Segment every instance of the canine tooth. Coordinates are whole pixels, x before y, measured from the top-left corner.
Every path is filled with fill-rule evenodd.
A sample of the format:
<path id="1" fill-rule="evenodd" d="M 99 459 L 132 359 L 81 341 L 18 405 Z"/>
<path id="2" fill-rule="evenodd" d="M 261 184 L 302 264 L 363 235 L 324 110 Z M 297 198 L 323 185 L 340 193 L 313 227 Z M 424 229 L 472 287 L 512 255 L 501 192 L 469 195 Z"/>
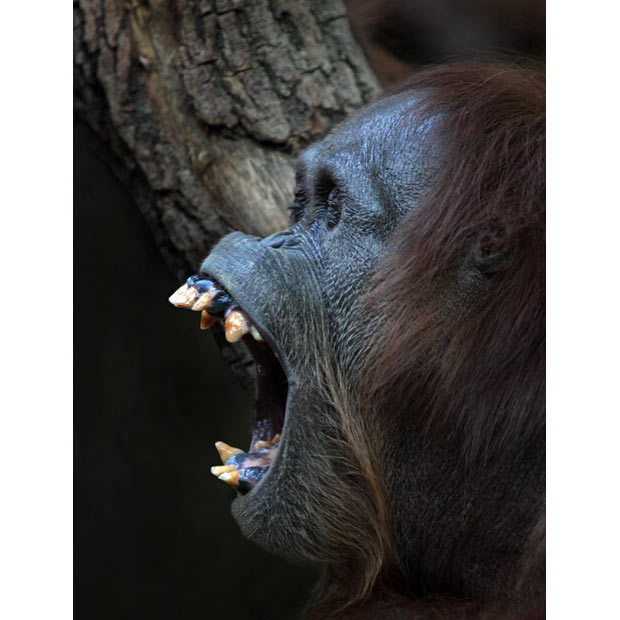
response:
<path id="1" fill-rule="evenodd" d="M 232 456 L 243 453 L 243 450 L 231 446 L 221 441 L 215 442 L 215 446 L 221 459 L 223 464 Z"/>
<path id="2" fill-rule="evenodd" d="M 262 342 L 264 340 L 262 336 L 254 325 L 250 325 L 250 332 L 253 337 L 256 341 Z"/>
<path id="3" fill-rule="evenodd" d="M 195 301 L 191 308 L 194 311 L 202 311 L 209 307 L 211 299 L 211 296 L 209 292 L 205 292 Z"/>
<path id="4" fill-rule="evenodd" d="M 223 473 L 219 476 L 219 480 L 221 480 L 232 486 L 237 489 L 238 485 L 238 480 L 242 472 L 239 470 L 235 470 L 237 471 L 232 471 Z"/>
<path id="5" fill-rule="evenodd" d="M 209 329 L 217 320 L 216 318 L 208 314 L 206 310 L 202 310 L 201 315 L 200 325 L 200 329 L 203 330 Z"/>
<path id="6" fill-rule="evenodd" d="M 262 448 L 271 447 L 272 443 L 264 440 L 259 440 L 254 444 L 253 451 L 256 451 L 262 449 Z"/>
<path id="7" fill-rule="evenodd" d="M 222 465 L 220 466 L 213 466 L 210 471 L 214 475 L 218 477 L 225 473 L 236 471 L 237 467 L 234 465 Z"/>
<path id="8" fill-rule="evenodd" d="M 281 434 L 279 433 L 272 438 L 271 443 L 273 445 L 274 445 L 280 442 L 281 436 Z"/>
<path id="9" fill-rule="evenodd" d="M 234 343 L 238 341 L 246 334 L 250 331 L 250 324 L 246 316 L 240 310 L 234 310 L 229 312 L 225 320 L 225 333 L 227 341 L 231 343 Z"/>

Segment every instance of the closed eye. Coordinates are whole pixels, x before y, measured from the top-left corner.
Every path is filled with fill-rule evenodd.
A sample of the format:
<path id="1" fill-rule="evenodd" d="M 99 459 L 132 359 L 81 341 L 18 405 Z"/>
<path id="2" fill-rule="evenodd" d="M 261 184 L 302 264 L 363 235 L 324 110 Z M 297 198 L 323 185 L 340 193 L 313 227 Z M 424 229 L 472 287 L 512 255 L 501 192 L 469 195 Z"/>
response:
<path id="1" fill-rule="evenodd" d="M 342 199 L 341 194 L 338 188 L 334 187 L 329 194 L 326 202 L 327 210 L 326 219 L 327 227 L 330 229 L 334 228 L 340 220 L 342 207 L 341 206 L 341 201 Z"/>
<path id="2" fill-rule="evenodd" d="M 299 222 L 303 216 L 304 208 L 301 204 L 295 202 L 288 207 L 289 212 L 289 216 L 291 224 L 293 225 Z"/>
<path id="3" fill-rule="evenodd" d="M 315 189 L 315 198 L 318 205 L 320 205 L 320 212 L 330 230 L 338 224 L 341 214 L 341 192 L 333 176 L 329 171 L 324 169 L 318 174 Z"/>

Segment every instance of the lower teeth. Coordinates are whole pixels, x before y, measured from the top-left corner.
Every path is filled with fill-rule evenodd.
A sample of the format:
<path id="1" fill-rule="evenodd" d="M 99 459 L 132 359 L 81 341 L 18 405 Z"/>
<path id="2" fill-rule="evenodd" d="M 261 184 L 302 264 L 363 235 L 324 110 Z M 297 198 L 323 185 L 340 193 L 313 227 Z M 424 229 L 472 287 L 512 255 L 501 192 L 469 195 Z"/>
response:
<path id="1" fill-rule="evenodd" d="M 220 479 L 244 494 L 248 492 L 264 477 L 278 450 L 280 438 L 280 434 L 276 434 L 271 441 L 260 440 L 255 443 L 251 452 L 246 453 L 223 442 L 219 442 L 215 444 L 223 464 L 224 465 L 211 467 L 211 473 Z"/>

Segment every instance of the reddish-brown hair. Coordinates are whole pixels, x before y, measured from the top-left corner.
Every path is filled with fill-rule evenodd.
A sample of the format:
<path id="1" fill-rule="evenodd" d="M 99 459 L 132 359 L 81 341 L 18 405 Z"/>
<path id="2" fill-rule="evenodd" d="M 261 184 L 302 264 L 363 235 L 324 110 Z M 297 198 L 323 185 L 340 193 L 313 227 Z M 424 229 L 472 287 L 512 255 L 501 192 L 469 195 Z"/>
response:
<path id="1" fill-rule="evenodd" d="M 422 422 L 429 428 L 461 429 L 466 453 L 472 455 L 518 441 L 540 427 L 544 409 L 545 337 L 545 79 L 538 70 L 471 62 L 467 65 L 443 66 L 419 73 L 399 88 L 423 93 L 422 107 L 416 106 L 416 114 L 443 115 L 436 133 L 445 154 L 436 180 L 420 206 L 414 209 L 396 231 L 387 257 L 377 270 L 373 299 L 382 299 L 392 314 L 373 345 L 367 393 L 383 412 L 416 416 L 414 404 L 423 392 L 427 400 Z M 479 280 L 469 281 L 472 272 L 481 274 Z M 451 295 L 456 287 L 461 297 Z"/>
<path id="2" fill-rule="evenodd" d="M 464 461 L 502 459 L 505 451 L 516 451 L 544 435 L 545 309 L 545 105 L 544 77 L 539 71 L 512 65 L 472 63 L 439 67 L 421 72 L 390 93 L 416 91 L 411 123 L 419 123 L 426 117 L 438 118 L 432 139 L 441 147 L 440 167 L 428 192 L 399 225 L 389 242 L 385 257 L 377 264 L 368 302 L 369 313 L 380 308 L 381 326 L 370 342 L 360 396 L 340 411 L 343 428 L 362 428 L 351 416 L 368 420 L 378 413 L 386 426 L 393 427 L 388 421 L 416 425 L 430 437 L 449 438 L 461 447 Z M 314 617 L 381 617 L 389 611 L 433 618 L 475 618 L 543 617 L 537 593 L 526 598 L 527 614 L 503 609 L 484 609 L 474 601 L 452 601 L 428 596 L 414 604 L 394 567 L 388 531 L 375 540 L 359 539 L 359 547 L 376 550 L 378 562 L 356 565 L 364 588 L 364 603 L 352 584 L 338 585 L 356 578 L 352 573 L 335 582 L 340 594 L 326 586 L 320 601 L 314 604 Z M 373 468 L 383 455 L 374 438 L 345 433 L 355 455 L 368 455 L 358 468 L 378 484 L 367 486 L 376 510 L 369 510 L 368 518 L 388 528 L 390 518 L 385 491 L 380 483 L 385 473 Z M 543 497 L 540 498 L 540 515 L 523 550 L 517 589 L 533 591 L 528 582 L 539 583 L 544 553 Z"/>

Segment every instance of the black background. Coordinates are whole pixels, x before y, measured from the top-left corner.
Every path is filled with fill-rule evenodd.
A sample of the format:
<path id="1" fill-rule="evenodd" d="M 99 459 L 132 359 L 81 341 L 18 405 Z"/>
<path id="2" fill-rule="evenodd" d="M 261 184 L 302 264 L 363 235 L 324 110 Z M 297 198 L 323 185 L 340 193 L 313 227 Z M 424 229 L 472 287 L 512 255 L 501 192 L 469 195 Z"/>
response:
<path id="1" fill-rule="evenodd" d="M 75 268 L 74 357 L 75 415 L 75 618 L 188 619 L 297 618 L 316 577 L 313 569 L 291 565 L 268 554 L 243 538 L 229 511 L 235 492 L 210 474 L 209 468 L 220 461 L 212 444 L 218 439 L 245 449 L 251 436 L 252 405 L 224 363 L 210 333 L 199 331 L 199 314 L 175 309 L 166 300 L 179 283 L 167 267 L 137 206 L 108 168 L 89 147 L 87 136 L 77 127 L 74 140 Z"/>

